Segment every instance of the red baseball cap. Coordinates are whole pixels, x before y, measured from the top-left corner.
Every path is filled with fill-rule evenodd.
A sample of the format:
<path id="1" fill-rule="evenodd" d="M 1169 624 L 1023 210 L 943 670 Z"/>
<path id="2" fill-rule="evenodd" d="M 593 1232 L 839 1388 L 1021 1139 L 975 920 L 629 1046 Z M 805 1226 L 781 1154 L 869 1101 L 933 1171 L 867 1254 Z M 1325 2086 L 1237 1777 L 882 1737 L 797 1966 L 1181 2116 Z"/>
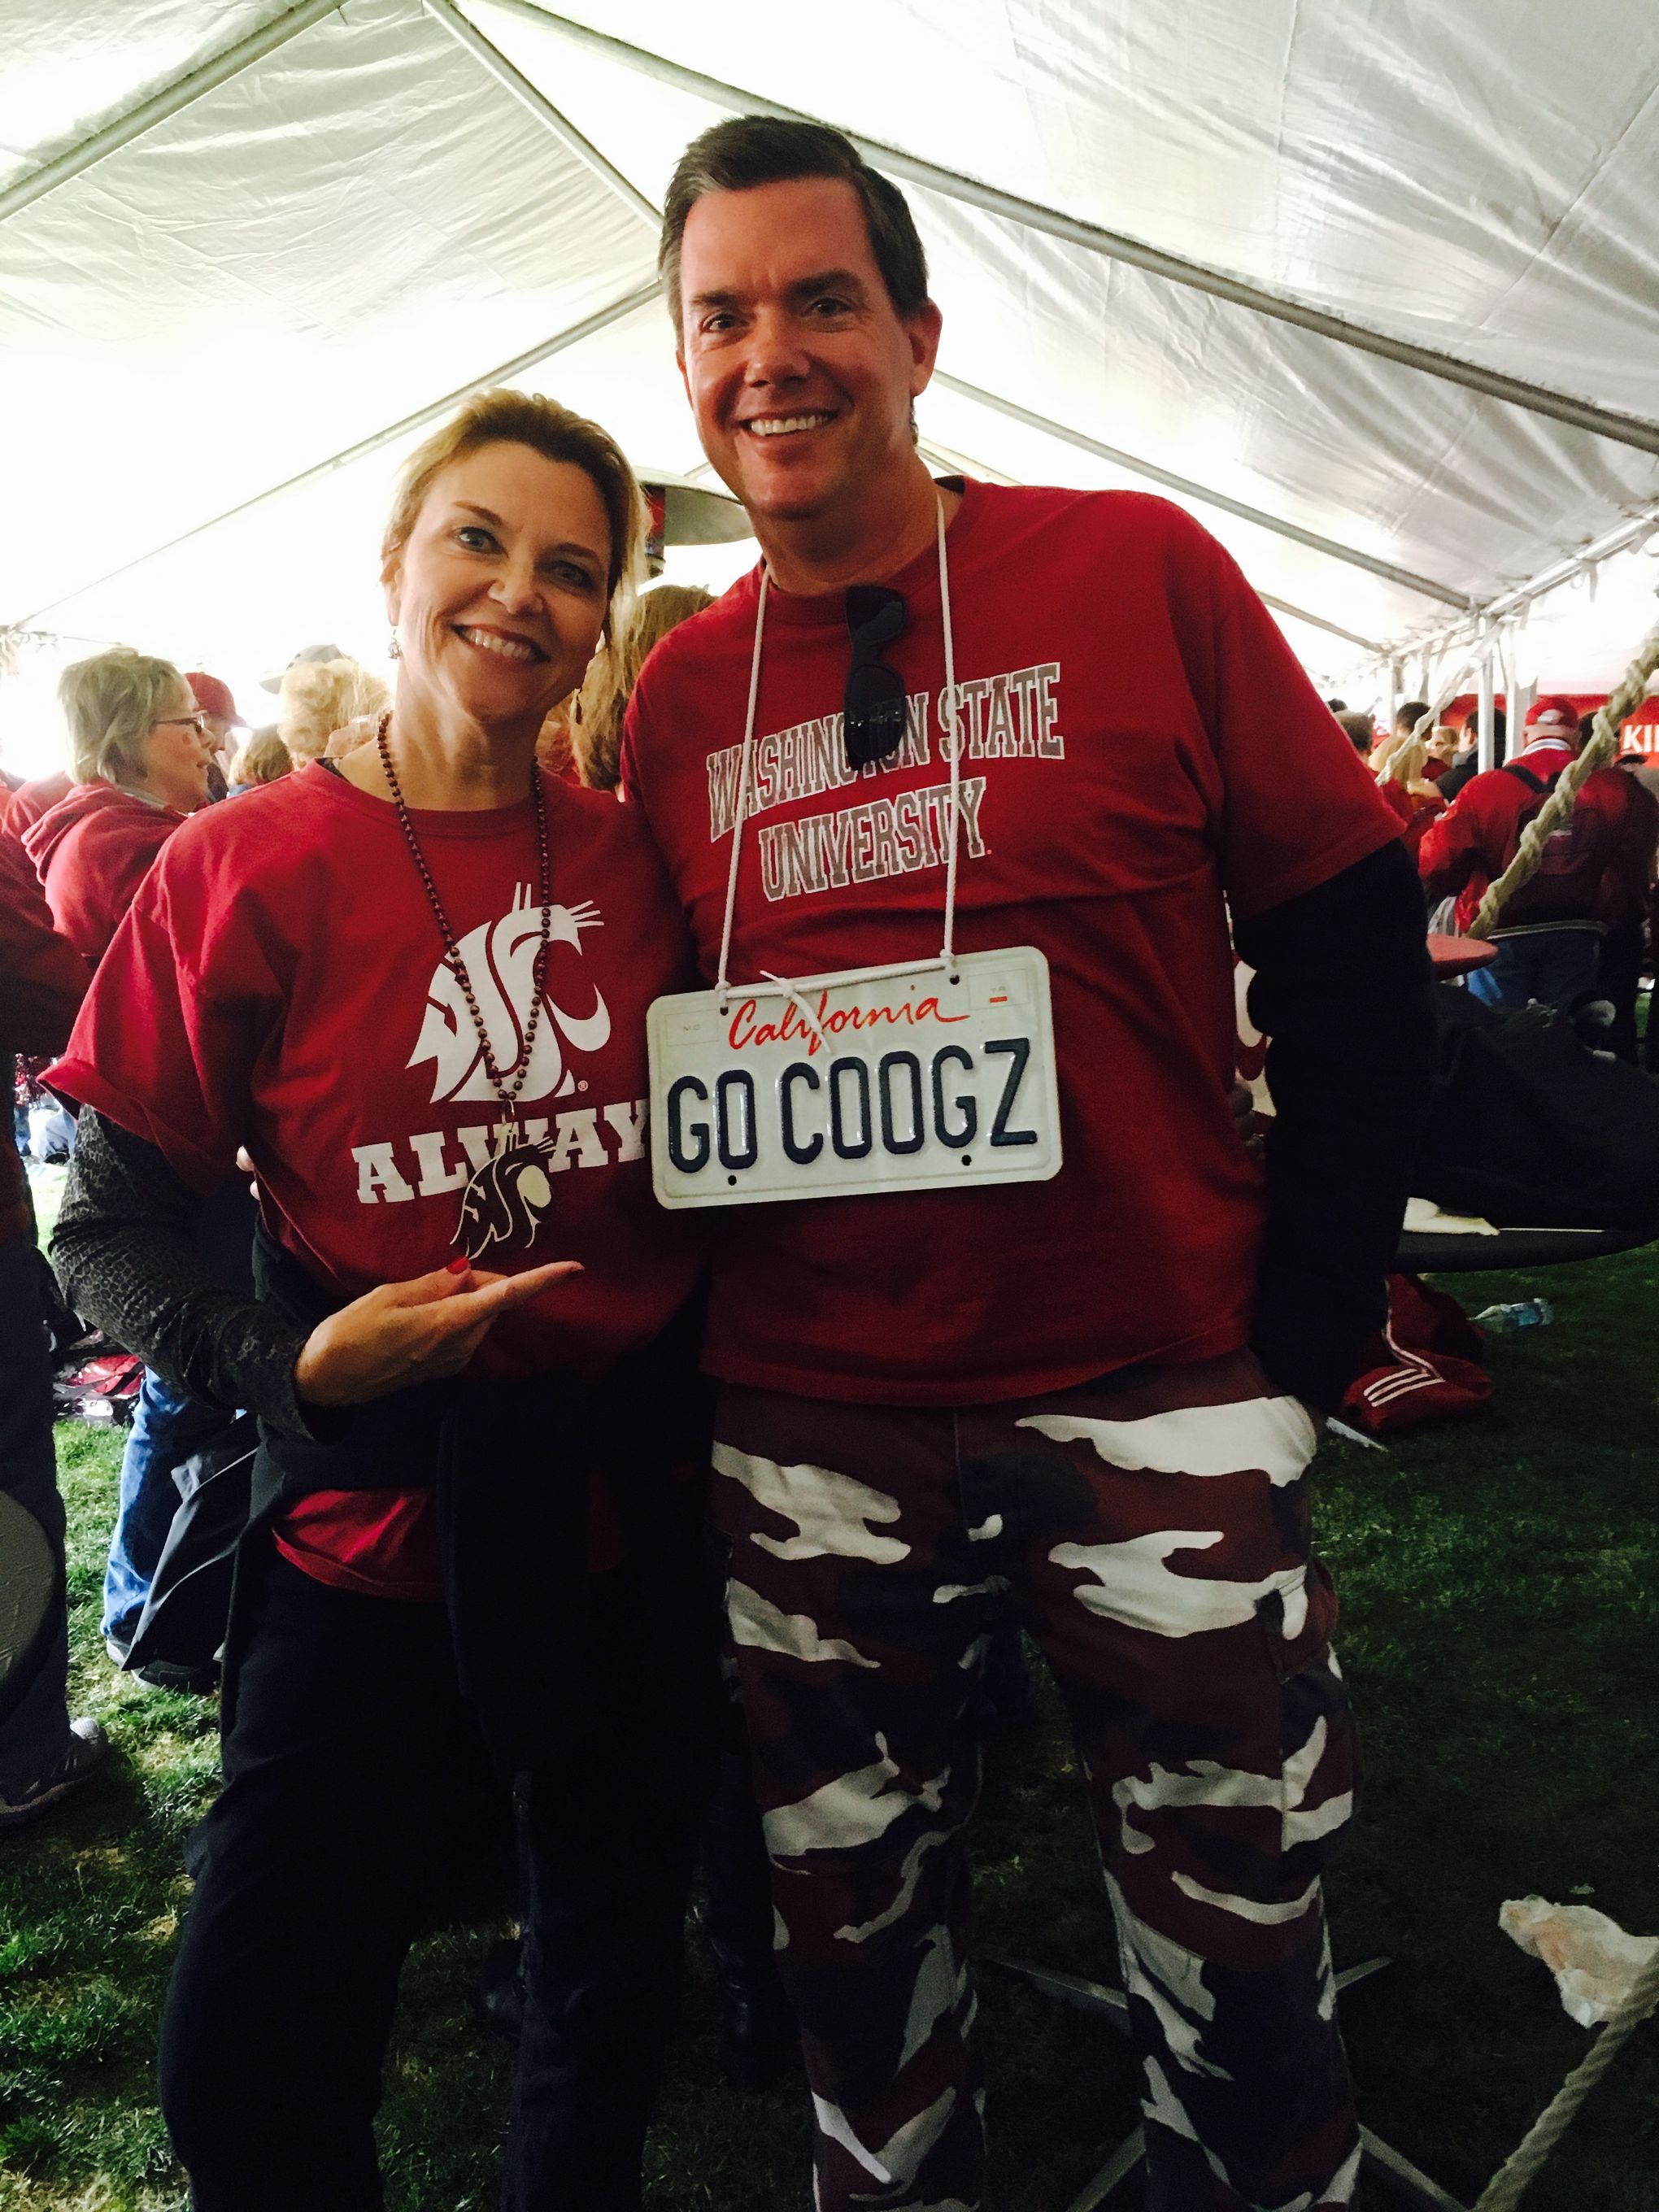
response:
<path id="1" fill-rule="evenodd" d="M 1540 739 L 1550 738 L 1577 738 L 1579 722 L 1578 711 L 1571 700 L 1560 696 L 1546 696 L 1536 700 L 1526 712 L 1525 726 L 1528 731 L 1535 731 Z"/>
<path id="2" fill-rule="evenodd" d="M 251 726 L 238 713 L 230 689 L 222 681 L 203 672 L 185 672 L 185 678 L 201 709 L 235 726 L 246 728 Z"/>

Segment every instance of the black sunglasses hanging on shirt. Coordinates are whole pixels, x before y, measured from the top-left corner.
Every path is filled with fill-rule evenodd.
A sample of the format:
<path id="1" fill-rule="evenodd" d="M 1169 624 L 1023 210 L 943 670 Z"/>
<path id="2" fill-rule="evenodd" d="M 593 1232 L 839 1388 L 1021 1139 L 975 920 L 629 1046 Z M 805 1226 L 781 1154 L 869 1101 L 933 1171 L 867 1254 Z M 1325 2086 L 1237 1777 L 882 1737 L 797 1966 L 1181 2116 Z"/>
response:
<path id="1" fill-rule="evenodd" d="M 854 771 L 892 757 L 903 738 L 906 725 L 906 695 L 903 677 L 880 659 L 881 652 L 903 635 L 908 617 L 906 603 L 900 592 L 881 585 L 856 585 L 847 589 L 846 617 L 853 653 L 846 679 L 843 704 L 844 744 L 848 767 Z"/>

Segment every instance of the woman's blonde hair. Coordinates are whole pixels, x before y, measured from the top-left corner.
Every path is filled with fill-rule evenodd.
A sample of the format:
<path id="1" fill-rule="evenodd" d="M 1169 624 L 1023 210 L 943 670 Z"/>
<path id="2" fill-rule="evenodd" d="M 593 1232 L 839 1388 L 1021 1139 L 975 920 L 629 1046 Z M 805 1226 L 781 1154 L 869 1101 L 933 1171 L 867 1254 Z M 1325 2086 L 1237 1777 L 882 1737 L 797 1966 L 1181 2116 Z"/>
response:
<path id="1" fill-rule="evenodd" d="M 140 781 L 146 773 L 144 746 L 153 727 L 173 713 L 192 714 L 195 704 L 185 676 L 169 662 L 118 646 L 66 667 L 59 679 L 58 696 L 70 730 L 72 776 L 78 784 L 100 780 L 113 783 Z"/>
<path id="2" fill-rule="evenodd" d="M 1380 787 L 1393 783 L 1409 787 L 1422 781 L 1427 754 L 1426 743 L 1423 737 L 1408 734 L 1399 738 L 1380 758 L 1376 772 L 1376 779 Z"/>
<path id="3" fill-rule="evenodd" d="M 602 645 L 592 660 L 569 718 L 572 748 L 581 781 L 589 787 L 611 791 L 618 786 L 624 714 L 641 670 L 654 645 L 680 623 L 714 603 L 712 594 L 699 587 L 663 584 L 643 593 L 618 635 Z"/>
<path id="4" fill-rule="evenodd" d="M 386 562 L 407 543 L 432 484 L 444 470 L 469 453 L 495 443 L 520 443 L 553 462 L 569 464 L 581 469 L 592 483 L 607 515 L 611 539 L 605 636 L 608 641 L 618 632 L 629 610 L 640 569 L 647 520 L 642 495 L 629 463 L 614 440 L 601 427 L 542 395 L 500 387 L 477 394 L 409 456 L 399 476 L 381 547 Z"/>
<path id="5" fill-rule="evenodd" d="M 376 717 L 392 705 L 391 694 L 386 684 L 347 656 L 324 663 L 295 662 L 283 676 L 278 734 L 295 763 L 320 757 L 331 734 L 358 717 Z"/>
<path id="6" fill-rule="evenodd" d="M 295 760 L 277 728 L 265 728 L 252 732 L 236 757 L 234 781 L 244 785 L 263 785 L 280 779 L 294 771 Z"/>

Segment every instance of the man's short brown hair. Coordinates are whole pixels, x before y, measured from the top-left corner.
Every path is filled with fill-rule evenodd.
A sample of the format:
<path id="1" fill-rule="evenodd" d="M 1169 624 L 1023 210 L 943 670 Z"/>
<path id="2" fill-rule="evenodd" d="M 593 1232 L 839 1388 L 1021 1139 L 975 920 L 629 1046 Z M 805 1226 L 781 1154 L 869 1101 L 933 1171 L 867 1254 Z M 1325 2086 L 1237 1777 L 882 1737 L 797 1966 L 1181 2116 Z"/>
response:
<path id="1" fill-rule="evenodd" d="M 744 191 L 770 183 L 820 178 L 847 181 L 860 201 L 872 252 L 896 314 L 907 319 L 918 314 L 928 298 L 927 257 L 908 204 L 896 185 L 867 165 L 850 139 L 828 125 L 761 115 L 734 117 L 712 127 L 687 147 L 677 167 L 665 199 L 658 264 L 677 334 L 683 334 L 679 277 L 680 251 L 686 222 L 696 201 L 712 192 Z"/>

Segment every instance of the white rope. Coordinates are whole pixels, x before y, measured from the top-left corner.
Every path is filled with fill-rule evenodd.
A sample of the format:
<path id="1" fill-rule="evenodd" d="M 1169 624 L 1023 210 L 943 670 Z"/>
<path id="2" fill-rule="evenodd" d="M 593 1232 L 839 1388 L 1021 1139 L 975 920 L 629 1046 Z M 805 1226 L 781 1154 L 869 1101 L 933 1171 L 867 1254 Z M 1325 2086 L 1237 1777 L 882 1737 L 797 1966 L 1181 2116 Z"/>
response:
<path id="1" fill-rule="evenodd" d="M 728 969 L 737 893 L 741 839 L 750 775 L 762 654 L 764 615 L 769 578 L 768 569 L 763 565 L 759 587 L 744 732 L 732 829 L 732 842 L 717 983 L 720 1010 L 724 1012 L 728 994 Z"/>
<path id="2" fill-rule="evenodd" d="M 956 690 L 953 638 L 943 497 L 937 498 L 936 513 L 938 555 L 951 751 L 950 824 L 946 865 L 946 894 L 941 962 L 947 972 L 955 973 L 954 936 L 958 856 L 962 738 L 959 700 Z"/>
<path id="3" fill-rule="evenodd" d="M 1596 714 L 1590 738 L 1565 769 L 1539 812 L 1524 829 L 1515 856 L 1499 877 L 1489 885 L 1467 933 L 1474 938 L 1489 938 L 1506 902 L 1537 872 L 1547 838 L 1569 817 L 1580 789 L 1591 774 L 1616 759 L 1622 722 L 1645 698 L 1650 678 L 1659 665 L 1659 625 L 1656 625 L 1643 642 L 1620 684 Z"/>
<path id="4" fill-rule="evenodd" d="M 1638 1977 L 1628 1995 L 1609 2019 L 1589 2053 L 1569 2076 L 1513 2154 L 1493 2178 L 1475 2204 L 1473 2212 L 1511 2212 L 1561 2139 L 1586 2099 L 1637 2027 L 1659 2004 L 1659 1953 L 1656 1953 Z"/>

